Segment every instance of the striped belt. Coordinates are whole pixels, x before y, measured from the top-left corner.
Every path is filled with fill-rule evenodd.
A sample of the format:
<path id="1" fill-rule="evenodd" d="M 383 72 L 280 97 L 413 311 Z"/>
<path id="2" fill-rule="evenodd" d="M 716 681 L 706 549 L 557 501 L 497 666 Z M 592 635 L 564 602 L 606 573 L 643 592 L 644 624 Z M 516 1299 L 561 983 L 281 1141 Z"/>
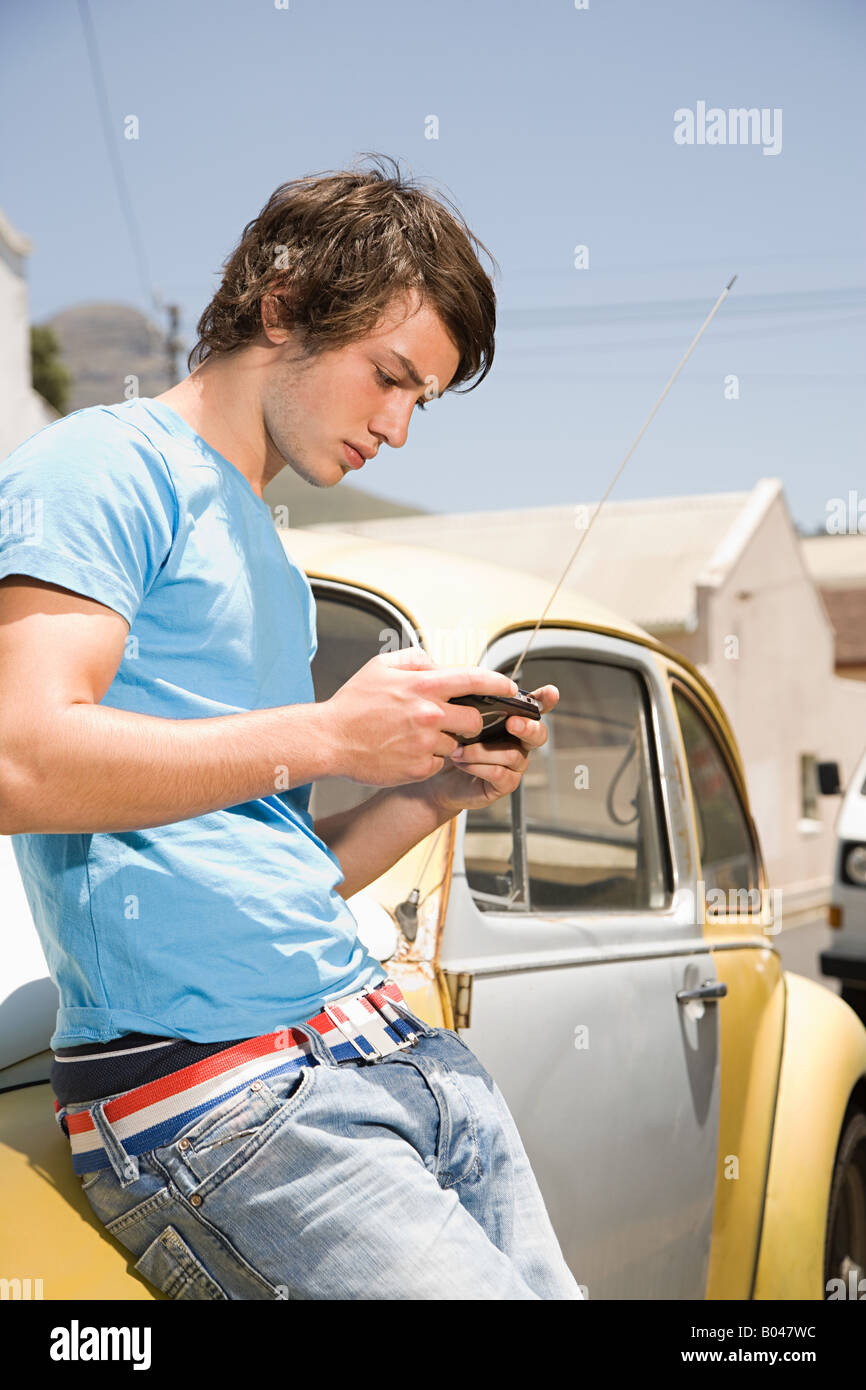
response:
<path id="1" fill-rule="evenodd" d="M 104 1114 L 127 1153 L 136 1156 L 169 1142 L 182 1127 L 226 1099 L 244 1090 L 255 1079 L 267 1079 L 304 1066 L 319 1065 L 308 1038 L 296 1028 L 284 1028 L 243 1042 L 157 1080 L 118 1095 L 104 1106 Z M 419 1035 L 389 1000 L 408 1006 L 396 982 L 387 980 L 374 989 L 357 991 L 332 1001 L 300 1027 L 315 1028 L 337 1062 L 362 1059 L 374 1060 L 413 1045 Z M 111 1166 L 110 1161 L 89 1110 L 71 1111 L 54 1100 L 55 1117 L 71 1143 L 73 1171 L 80 1174 Z"/>

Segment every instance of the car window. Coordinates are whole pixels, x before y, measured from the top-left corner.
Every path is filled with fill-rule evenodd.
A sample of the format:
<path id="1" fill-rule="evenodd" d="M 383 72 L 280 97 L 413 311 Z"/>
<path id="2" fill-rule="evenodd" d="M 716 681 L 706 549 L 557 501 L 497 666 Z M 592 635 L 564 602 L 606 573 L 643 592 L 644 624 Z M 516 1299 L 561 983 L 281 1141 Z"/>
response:
<path id="1" fill-rule="evenodd" d="M 666 838 L 660 812 L 654 750 L 649 736 L 648 699 L 642 676 L 627 666 L 568 656 L 538 655 L 524 663 L 520 685 L 528 691 L 552 682 L 560 691 L 560 701 L 545 718 L 549 735 L 547 743 L 533 754 L 518 797 L 501 799 L 485 809 L 467 813 L 464 853 L 468 883 L 477 895 L 511 897 L 525 910 L 528 902 L 519 902 L 520 859 L 525 851 L 526 892 L 530 909 L 654 909 L 665 905 L 671 890 Z M 513 833 L 513 816 L 519 816 L 521 801 L 524 844 Z"/>
<path id="2" fill-rule="evenodd" d="M 370 659 L 386 651 L 409 645 L 406 633 L 412 631 L 391 611 L 378 607 L 375 602 L 345 591 L 323 590 L 313 584 L 316 603 L 317 652 L 310 666 L 316 702 L 326 701 Z M 355 807 L 381 789 L 344 778 L 324 778 L 313 782 L 310 800 L 310 813 L 313 820 Z"/>
<path id="3" fill-rule="evenodd" d="M 720 890 L 726 894 L 744 892 L 753 895 L 742 900 L 737 898 L 725 905 L 727 910 L 749 910 L 751 905 L 757 909 L 760 886 L 758 856 L 742 803 L 717 736 L 695 702 L 676 682 L 673 687 L 674 701 L 682 732 L 697 821 L 702 877 L 706 891 Z"/>

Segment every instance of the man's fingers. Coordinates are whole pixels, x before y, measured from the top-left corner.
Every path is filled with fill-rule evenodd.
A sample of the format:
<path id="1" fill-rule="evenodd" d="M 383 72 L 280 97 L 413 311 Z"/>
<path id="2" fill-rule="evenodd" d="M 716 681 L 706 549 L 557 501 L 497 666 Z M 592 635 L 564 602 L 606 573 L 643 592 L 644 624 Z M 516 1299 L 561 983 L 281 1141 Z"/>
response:
<path id="1" fill-rule="evenodd" d="M 455 738 L 451 737 L 450 732 L 442 731 L 437 741 L 436 747 L 432 751 L 432 755 L 446 759 L 450 758 L 462 745 Z"/>
<path id="2" fill-rule="evenodd" d="M 483 781 L 487 782 L 499 792 L 504 793 L 513 791 L 519 783 L 523 771 L 522 767 L 513 767 L 501 761 L 491 762 L 479 762 L 465 763 L 461 760 L 457 760 L 455 765 L 469 776 L 474 776 Z"/>
<path id="3" fill-rule="evenodd" d="M 439 668 L 428 675 L 428 694 L 446 701 L 453 696 L 472 694 L 500 696 L 513 696 L 517 694 L 518 685 L 503 673 L 485 669 L 469 667 L 470 668 Z"/>
<path id="4" fill-rule="evenodd" d="M 542 722 L 523 719 L 517 716 L 509 717 L 506 726 L 507 731 L 521 740 L 526 747 L 535 748 L 543 746 L 548 738 L 548 731 Z"/>
<path id="5" fill-rule="evenodd" d="M 456 735 L 462 739 L 475 737 L 483 731 L 483 720 L 480 712 L 471 706 L 448 706 L 447 712 L 442 716 L 444 732 Z"/>
<path id="6" fill-rule="evenodd" d="M 547 685 L 529 693 L 540 703 L 542 715 L 554 707 L 559 700 L 560 696 L 558 688 L 554 685 Z"/>
<path id="7" fill-rule="evenodd" d="M 527 765 L 527 754 L 520 748 L 509 748 L 497 747 L 494 740 L 491 744 L 480 743 L 467 746 L 461 754 L 459 748 L 450 756 L 462 770 L 482 775 L 483 770 L 499 767 L 521 772 L 525 770 Z"/>

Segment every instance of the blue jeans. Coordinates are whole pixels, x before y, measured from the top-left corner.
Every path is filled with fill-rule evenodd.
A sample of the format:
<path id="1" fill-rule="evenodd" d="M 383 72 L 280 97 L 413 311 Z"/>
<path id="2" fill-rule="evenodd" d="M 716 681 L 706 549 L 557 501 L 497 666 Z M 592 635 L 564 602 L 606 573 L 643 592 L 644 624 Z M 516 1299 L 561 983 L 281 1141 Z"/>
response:
<path id="1" fill-rule="evenodd" d="M 298 1070 L 255 1083 L 186 1125 L 169 1144 L 135 1157 L 126 1153 L 98 1108 L 93 1116 L 111 1157 L 111 1166 L 82 1176 L 82 1187 L 97 1218 L 133 1254 L 136 1271 L 173 1299 L 480 1299 L 582 1299 L 582 1292 L 565 1262 L 512 1115 L 497 1085 L 465 1043 L 451 1030 L 432 1027 L 403 1007 L 420 1036 L 415 1045 L 378 1059 L 337 1062 L 314 1029 L 305 1029 L 314 1056 Z M 69 1113 L 98 1107 L 113 1097 L 67 1107 Z"/>

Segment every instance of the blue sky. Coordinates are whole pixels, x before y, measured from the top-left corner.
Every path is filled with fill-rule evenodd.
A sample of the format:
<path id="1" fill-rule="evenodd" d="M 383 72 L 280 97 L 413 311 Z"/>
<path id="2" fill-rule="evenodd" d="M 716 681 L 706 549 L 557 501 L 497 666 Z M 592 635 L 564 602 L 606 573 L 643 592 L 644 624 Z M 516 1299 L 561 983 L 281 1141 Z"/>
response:
<path id="1" fill-rule="evenodd" d="M 499 326 L 494 370 L 476 391 L 433 402 L 400 451 L 384 448 L 363 475 L 364 486 L 402 501 L 443 511 L 590 501 L 598 499 L 700 323 L 733 273 L 739 279 L 619 480 L 613 499 L 749 488 L 759 476 L 780 476 L 794 520 L 809 529 L 823 525 L 832 498 L 864 491 L 864 364 L 866 360 L 865 168 L 862 99 L 866 46 L 866 5 L 857 0 L 663 0 L 591 0 L 579 11 L 572 0 L 445 0 L 434 6 L 403 0 L 289 0 L 285 10 L 263 0 L 90 0 L 115 136 L 153 287 L 181 305 L 187 346 L 229 251 L 278 183 L 302 174 L 345 166 L 364 150 L 382 151 L 453 198 L 498 263 Z M 35 244 L 29 269 L 33 321 L 85 300 L 119 300 L 150 309 L 106 154 L 78 4 L 56 0 L 17 0 L 0 17 L 0 207 Z M 781 149 L 765 155 L 761 144 L 676 144 L 674 111 L 709 107 L 781 110 Z M 123 121 L 138 116 L 140 139 L 124 140 Z M 573 266 L 577 244 L 589 247 L 588 269 Z M 438 116 L 439 139 L 425 139 L 425 119 Z M 739 399 L 724 399 L 729 374 L 739 381 Z"/>

